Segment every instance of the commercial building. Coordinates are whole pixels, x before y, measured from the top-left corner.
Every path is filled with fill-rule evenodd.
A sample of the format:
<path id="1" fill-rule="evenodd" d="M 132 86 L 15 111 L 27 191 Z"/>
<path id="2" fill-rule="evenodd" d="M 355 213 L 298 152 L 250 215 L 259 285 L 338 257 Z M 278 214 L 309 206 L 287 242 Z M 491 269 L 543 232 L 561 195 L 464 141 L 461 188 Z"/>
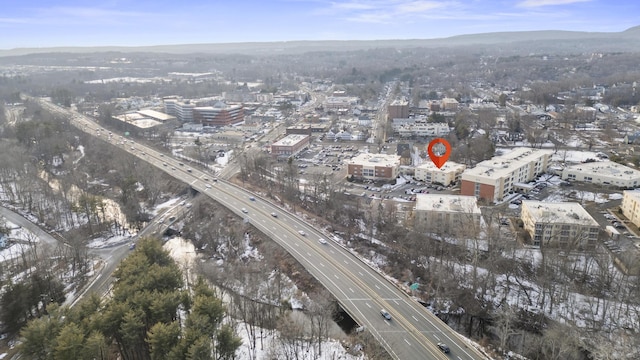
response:
<path id="1" fill-rule="evenodd" d="M 459 103 L 456 99 L 452 98 L 443 98 L 441 102 L 441 108 L 445 111 L 453 111 L 457 110 Z"/>
<path id="2" fill-rule="evenodd" d="M 621 208 L 624 216 L 628 218 L 634 225 L 640 227 L 640 191 L 623 191 L 623 197 L 621 205 Z"/>
<path id="3" fill-rule="evenodd" d="M 562 179 L 565 180 L 586 182 L 604 185 L 609 185 L 621 188 L 632 188 L 640 185 L 640 172 L 629 167 L 609 161 L 584 163 L 566 167 L 562 172 Z"/>
<path id="4" fill-rule="evenodd" d="M 409 114 L 409 102 L 405 99 L 397 99 L 393 101 L 388 105 L 388 119 L 403 118 L 408 118 Z"/>
<path id="5" fill-rule="evenodd" d="M 348 175 L 360 179 L 383 180 L 392 180 L 397 178 L 400 164 L 400 155 L 375 154 L 365 153 L 355 156 L 354 158 L 345 161 L 348 171 Z"/>
<path id="6" fill-rule="evenodd" d="M 188 101 L 181 101 L 177 99 L 164 99 L 164 103 L 165 111 L 168 115 L 174 116 L 180 121 L 184 123 L 189 123 L 194 121 L 193 112 L 196 105 Z"/>
<path id="7" fill-rule="evenodd" d="M 273 157 L 283 158 L 287 158 L 295 155 L 301 151 L 309 146 L 310 138 L 308 135 L 295 134 L 291 134 L 277 141 L 271 145 L 271 153 Z"/>
<path id="8" fill-rule="evenodd" d="M 473 168 L 465 170 L 461 177 L 461 194 L 473 196 L 491 201 L 497 201 L 501 200 L 510 192 L 527 186 L 522 186 L 539 175 L 546 172 L 549 165 L 549 160 L 553 152 L 552 150 L 524 148 L 517 148 L 508 153 L 479 163 Z"/>
<path id="9" fill-rule="evenodd" d="M 522 202 L 521 217 L 525 231 L 527 231 L 531 237 L 533 245 L 537 246 L 566 247 L 573 249 L 595 247 L 599 234 L 600 228 L 598 224 L 584 208 L 580 204 L 571 202 L 561 203 L 551 203 L 538 201 L 526 200 Z"/>
<path id="10" fill-rule="evenodd" d="M 426 162 L 416 167 L 414 178 L 419 181 L 422 181 L 426 183 L 433 183 L 447 186 L 455 183 L 459 181 L 466 167 L 464 164 L 461 164 L 451 161 L 446 162 L 445 165 L 440 168 L 436 167 L 434 163 L 430 161 L 426 161 Z"/>
<path id="11" fill-rule="evenodd" d="M 357 105 L 360 98 L 354 97 L 338 96 L 340 97 L 327 97 L 323 105 L 325 110 L 348 111 L 353 106 Z"/>
<path id="12" fill-rule="evenodd" d="M 194 121 L 201 123 L 205 126 L 224 126 L 236 124 L 244 121 L 244 110 L 242 105 L 228 105 L 222 102 L 217 102 L 214 106 L 196 107 L 193 110 Z"/>
<path id="13" fill-rule="evenodd" d="M 415 225 L 424 227 L 430 230 L 453 231 L 463 231 L 467 230 L 476 232 L 480 230 L 481 222 L 481 212 L 475 197 L 471 196 L 428 194 L 418 194 L 416 197 L 416 204 L 414 210 Z"/>
<path id="14" fill-rule="evenodd" d="M 448 135 L 451 131 L 449 125 L 445 123 L 429 123 L 425 120 L 406 119 L 406 122 L 401 119 L 393 119 L 392 125 L 394 133 L 401 137 L 440 137 Z"/>

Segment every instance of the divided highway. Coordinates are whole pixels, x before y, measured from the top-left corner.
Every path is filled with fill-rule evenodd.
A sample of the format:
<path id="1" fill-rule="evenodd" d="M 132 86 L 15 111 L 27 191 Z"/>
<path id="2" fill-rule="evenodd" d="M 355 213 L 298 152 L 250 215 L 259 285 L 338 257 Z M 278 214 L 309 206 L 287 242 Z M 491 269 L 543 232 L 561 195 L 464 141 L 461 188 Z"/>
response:
<path id="1" fill-rule="evenodd" d="M 487 359 L 466 340 L 388 280 L 326 234 L 316 229 L 312 225 L 248 191 L 189 165 L 153 149 L 109 133 L 87 117 L 60 107 L 41 99 L 31 98 L 52 112 L 69 118 L 73 125 L 93 135 L 102 134 L 105 140 L 156 166 L 176 178 L 188 184 L 194 189 L 220 203 L 247 220 L 255 227 L 274 240 L 292 255 L 331 292 L 345 310 L 360 324 L 365 326 L 395 359 L 407 360 L 416 359 Z M 435 345 L 440 342 L 444 343 L 450 347 L 450 353 L 445 354 Z M 387 320 L 380 315 L 381 308 L 387 310 L 391 316 L 391 320 Z"/>

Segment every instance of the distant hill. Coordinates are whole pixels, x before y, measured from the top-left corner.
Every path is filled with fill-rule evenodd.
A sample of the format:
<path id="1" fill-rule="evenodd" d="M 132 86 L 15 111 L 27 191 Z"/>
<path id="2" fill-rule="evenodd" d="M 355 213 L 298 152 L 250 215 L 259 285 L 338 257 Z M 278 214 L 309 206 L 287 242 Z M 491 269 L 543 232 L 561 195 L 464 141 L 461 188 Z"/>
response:
<path id="1" fill-rule="evenodd" d="M 582 51 L 610 51 L 633 52 L 640 51 L 640 25 L 621 32 L 587 32 L 550 30 L 540 31 L 502 32 L 462 35 L 445 38 L 431 39 L 383 40 L 355 40 L 341 41 L 335 40 L 311 41 L 263 42 L 196 44 L 165 45 L 130 47 L 120 46 L 86 47 L 19 48 L 8 50 L 0 50 L 0 57 L 45 53 L 81 53 L 112 52 L 129 53 L 149 52 L 175 54 L 201 53 L 210 54 L 239 54 L 266 55 L 320 51 L 338 51 L 361 50 L 376 48 L 407 48 L 420 47 L 433 48 L 467 46 L 486 46 L 515 45 L 519 49 L 526 50 L 527 46 L 535 45 L 537 49 L 568 49 Z"/>

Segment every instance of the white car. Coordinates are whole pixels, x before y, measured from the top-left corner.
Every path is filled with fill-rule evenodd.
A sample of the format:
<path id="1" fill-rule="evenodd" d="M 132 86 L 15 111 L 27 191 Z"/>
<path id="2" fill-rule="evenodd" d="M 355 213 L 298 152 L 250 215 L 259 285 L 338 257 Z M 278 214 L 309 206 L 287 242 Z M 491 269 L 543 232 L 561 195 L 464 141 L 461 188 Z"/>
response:
<path id="1" fill-rule="evenodd" d="M 248 210 L 246 208 L 242 208 L 241 211 L 246 214 L 247 212 L 248 214 Z"/>
<path id="2" fill-rule="evenodd" d="M 327 244 L 327 241 L 325 239 L 321 238 L 318 239 L 319 243 L 323 244 Z"/>
<path id="3" fill-rule="evenodd" d="M 306 233 L 304 231 L 300 230 L 298 231 L 300 235 L 305 236 L 306 236 Z"/>

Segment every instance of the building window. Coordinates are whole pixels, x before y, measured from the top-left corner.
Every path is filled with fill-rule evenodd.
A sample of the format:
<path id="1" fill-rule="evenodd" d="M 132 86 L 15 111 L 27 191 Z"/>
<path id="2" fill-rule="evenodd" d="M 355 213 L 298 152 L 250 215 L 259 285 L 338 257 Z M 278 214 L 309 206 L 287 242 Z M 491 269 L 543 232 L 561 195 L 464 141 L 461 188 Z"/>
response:
<path id="1" fill-rule="evenodd" d="M 373 169 L 362 169 L 362 174 L 363 176 L 374 177 L 375 175 L 375 173 Z"/>

